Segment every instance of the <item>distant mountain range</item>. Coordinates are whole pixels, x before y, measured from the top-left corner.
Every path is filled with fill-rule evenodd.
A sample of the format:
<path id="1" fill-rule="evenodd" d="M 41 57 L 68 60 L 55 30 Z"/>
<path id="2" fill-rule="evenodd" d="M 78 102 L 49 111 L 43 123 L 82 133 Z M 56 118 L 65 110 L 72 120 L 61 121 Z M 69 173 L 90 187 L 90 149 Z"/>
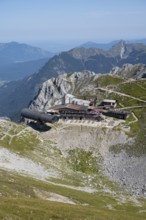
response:
<path id="1" fill-rule="evenodd" d="M 36 60 L 53 56 L 53 53 L 43 50 L 39 48 L 30 46 L 31 45 L 16 43 L 18 42 L 11 42 L 9 43 L 0 43 L 0 58 L 1 64 L 6 64 L 15 63 L 24 62 L 32 60 Z"/>
<path id="2" fill-rule="evenodd" d="M 140 44 L 128 44 L 124 41 L 120 41 L 110 49 L 106 51 L 101 49 L 93 48 L 75 48 L 67 52 L 63 52 L 58 55 L 56 55 L 49 60 L 38 73 L 25 78 L 16 82 L 11 82 L 0 87 L 0 116 L 6 115 L 13 118 L 18 115 L 20 111 L 24 106 L 28 106 L 29 102 L 34 99 L 38 92 L 41 87 L 42 83 L 49 79 L 49 78 L 58 76 L 59 74 L 66 73 L 81 72 L 87 70 L 95 72 L 96 74 L 101 73 L 109 73 L 113 67 L 117 66 L 122 67 L 123 64 L 137 64 L 139 63 L 146 64 L 146 45 Z"/>
<path id="3" fill-rule="evenodd" d="M 87 48 L 97 48 L 107 50 L 111 49 L 112 47 L 113 46 L 121 41 L 117 40 L 114 40 L 116 41 L 112 41 L 108 43 L 98 43 L 90 41 L 83 44 L 77 47 L 80 48 L 80 47 Z M 129 44 L 141 43 L 146 45 L 146 39 L 138 39 L 136 40 L 126 40 L 125 42 Z"/>
<path id="4" fill-rule="evenodd" d="M 96 73 L 108 73 L 113 67 L 117 66 L 121 67 L 123 64 L 128 63 L 132 64 L 141 63 L 146 64 L 146 45 L 140 44 L 128 44 L 124 41 L 120 41 L 119 43 L 115 45 L 110 49 L 106 51 L 101 49 L 95 48 L 75 48 L 67 52 L 63 52 L 58 55 L 55 56 L 46 63 L 46 64 L 41 70 L 38 74 L 39 76 L 45 80 L 49 78 L 65 72 L 68 73 L 78 71 L 88 70 L 93 71 Z"/>
<path id="5" fill-rule="evenodd" d="M 80 47 L 87 48 L 96 48 L 100 49 L 109 50 L 111 47 L 119 42 L 119 40 L 115 41 L 114 41 L 107 43 L 98 43 L 90 41 L 83 44 L 77 47 L 80 48 Z"/>
<path id="6" fill-rule="evenodd" d="M 48 61 L 48 59 L 54 55 L 53 53 L 43 50 L 39 48 L 30 46 L 31 45 L 16 43 L 18 42 L 11 42 L 9 43 L 0 43 L 0 80 L 13 80 L 20 79 L 26 76 L 27 75 L 35 73 L 33 72 L 38 72 L 41 67 Z"/>

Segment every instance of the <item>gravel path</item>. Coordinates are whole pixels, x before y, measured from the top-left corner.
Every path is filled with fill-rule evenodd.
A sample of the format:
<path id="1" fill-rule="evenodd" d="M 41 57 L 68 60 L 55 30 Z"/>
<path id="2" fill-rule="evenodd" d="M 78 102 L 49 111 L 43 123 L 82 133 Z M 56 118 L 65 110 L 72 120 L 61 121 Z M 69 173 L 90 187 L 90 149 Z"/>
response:
<path id="1" fill-rule="evenodd" d="M 118 94 L 118 95 L 127 97 L 140 101 L 144 103 L 146 103 L 146 101 L 139 98 L 134 97 L 126 94 L 124 93 L 118 92 L 110 89 L 106 89 L 100 87 L 96 88 L 96 89 L 109 92 L 112 93 Z"/>

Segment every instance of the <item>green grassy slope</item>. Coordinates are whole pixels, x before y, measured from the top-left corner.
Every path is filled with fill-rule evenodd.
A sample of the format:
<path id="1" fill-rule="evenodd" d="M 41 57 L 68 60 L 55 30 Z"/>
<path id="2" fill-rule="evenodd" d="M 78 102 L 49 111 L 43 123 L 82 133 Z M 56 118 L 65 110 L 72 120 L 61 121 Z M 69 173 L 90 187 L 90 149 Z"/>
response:
<path id="1" fill-rule="evenodd" d="M 13 171 L 0 170 L 0 218 L 3 219 L 56 219 L 97 219 L 101 220 L 108 219 L 119 219 L 132 220 L 145 219 L 146 201 L 141 199 L 135 199 L 127 194 L 120 191 L 117 185 L 111 182 L 105 177 L 104 177 L 96 163 L 102 159 L 97 156 L 92 156 L 92 152 L 88 151 L 87 152 L 79 149 L 69 151 L 68 157 L 65 159 L 60 151 L 56 148 L 55 143 L 48 140 L 42 143 L 38 134 L 25 126 L 5 121 L 6 127 L 11 125 L 11 129 L 9 131 L 12 136 L 20 134 L 20 140 L 21 138 L 22 132 L 25 144 L 22 144 L 20 149 L 14 148 L 15 144 L 17 146 L 22 142 L 19 142 L 19 138 L 14 138 L 13 143 L 14 145 L 8 144 L 6 148 L 23 157 L 31 159 L 35 162 L 40 163 L 47 169 L 49 169 L 54 160 L 60 171 L 66 169 L 62 173 L 61 177 L 56 178 L 50 178 L 46 181 L 37 179 L 20 174 L 19 172 Z M 52 193 L 56 195 L 62 196 L 76 204 L 72 205 L 67 202 L 65 203 L 54 201 L 50 201 L 52 197 Z M 92 189 L 93 185 L 96 190 L 91 193 L 84 191 L 84 188 L 90 186 Z M 31 146 L 27 148 L 27 151 L 24 151 L 26 143 Z M 37 143 L 31 140 L 37 138 Z M 31 138 L 24 138 L 29 134 Z M 1 125 L 1 130 L 5 127 Z M 1 145 L 6 142 L 1 142 Z M 88 181 L 90 177 L 92 180 Z M 79 186 L 83 188 L 78 189 Z M 104 186 L 105 190 L 101 187 Z M 46 155 L 48 158 L 46 161 Z"/>
<path id="2" fill-rule="evenodd" d="M 135 220 L 142 219 L 144 220 L 146 215 L 144 211 L 142 211 L 146 209 L 146 202 L 141 200 L 138 204 L 142 204 L 142 207 L 129 200 L 122 202 L 122 195 L 120 200 L 118 201 L 109 194 L 107 193 L 89 193 L 72 189 L 67 189 L 64 187 L 58 186 L 29 178 L 6 172 L 1 172 L 0 175 L 1 176 L 0 183 L 1 187 L 0 191 L 1 195 L 0 206 L 0 218 L 4 219 L 44 219 L 97 219 L 101 220 L 108 219 L 110 220 L 115 219 Z M 63 203 L 56 202 L 47 200 L 52 196 L 48 195 L 52 192 L 66 197 L 71 199 L 77 204 L 74 205 Z M 37 194 L 36 191 L 41 192 Z M 41 193 L 43 196 L 40 196 Z"/>
<path id="3" fill-rule="evenodd" d="M 108 98 L 117 100 L 118 105 L 117 108 L 125 110 L 133 113 L 137 119 L 135 122 L 135 118 L 131 114 L 128 118 L 125 123 L 125 125 L 130 126 L 129 136 L 137 137 L 136 138 L 135 144 L 131 146 L 125 146 L 119 147 L 121 150 L 124 149 L 129 153 L 136 156 L 146 154 L 146 144 L 145 146 L 146 140 L 145 136 L 146 132 L 146 126 L 145 128 L 146 120 L 146 80 L 127 81 L 127 83 L 125 79 L 125 83 L 123 82 L 118 84 L 113 87 L 112 88 L 113 92 L 110 91 L 109 94 L 107 91 L 107 93 L 102 91 L 103 95 L 104 97 L 104 95 L 108 96 Z M 105 81 L 107 79 L 108 83 L 104 83 L 104 88 L 111 89 L 111 85 L 113 85 L 113 79 L 108 78 L 105 75 L 104 80 Z M 127 97 L 123 95 L 123 96 L 116 93 L 114 92 L 119 92 L 128 95 L 133 97 Z M 133 98 L 137 98 L 142 100 L 144 101 L 137 100 Z"/>

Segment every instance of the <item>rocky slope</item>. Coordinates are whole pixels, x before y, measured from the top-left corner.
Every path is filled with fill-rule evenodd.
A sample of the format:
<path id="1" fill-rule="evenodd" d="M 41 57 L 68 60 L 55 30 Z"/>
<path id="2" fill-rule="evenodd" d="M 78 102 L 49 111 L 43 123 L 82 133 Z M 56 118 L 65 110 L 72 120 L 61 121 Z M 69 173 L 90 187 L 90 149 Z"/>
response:
<path id="1" fill-rule="evenodd" d="M 146 162 L 146 154 L 139 157 L 132 155 L 127 154 L 124 150 L 125 145 L 134 145 L 134 137 L 129 137 L 121 126 L 116 130 L 117 125 L 115 120 L 110 119 L 106 119 L 107 121 L 98 124 L 98 123 L 93 124 L 82 122 L 78 123 L 69 121 L 62 124 L 63 128 L 52 130 L 46 133 L 42 134 L 42 136 L 56 143 L 57 147 L 61 150 L 62 154 L 67 157 L 69 152 L 73 151 L 75 159 L 81 160 L 81 156 L 78 152 L 92 152 L 95 157 L 95 155 L 99 157 L 98 165 L 103 175 L 105 175 L 109 177 L 111 181 L 115 181 L 125 190 L 130 193 L 135 195 L 146 196 L 146 174 L 145 170 Z M 117 146 L 119 145 L 123 145 L 123 151 L 116 153 L 112 152 L 111 149 L 112 146 Z M 95 180 L 94 185 L 99 184 Z M 119 122 L 119 124 L 123 122 Z M 66 135 L 67 139 L 65 137 Z"/>
<path id="2" fill-rule="evenodd" d="M 87 219 L 96 219 L 101 215 L 106 217 L 108 215 L 109 220 L 115 219 L 119 216 L 125 219 L 129 220 L 133 219 L 137 220 L 145 218 L 146 203 L 144 197 L 142 201 L 141 196 L 145 197 L 145 156 L 139 157 L 130 156 L 125 152 L 119 154 L 110 152 L 111 146 L 116 145 L 133 144 L 133 137 L 129 137 L 121 121 L 110 119 L 106 119 L 103 123 L 97 122 L 93 123 L 72 121 L 62 121 L 47 131 L 43 132 L 39 132 L 25 125 L 16 124 L 0 118 L 0 130 L 2 135 L 0 137 L 0 193 L 1 197 L 0 204 L 2 208 L 0 215 L 1 218 L 14 218 L 28 219 L 30 215 L 35 219 L 47 218 L 74 219 Z"/>
<path id="3" fill-rule="evenodd" d="M 48 108 L 55 104 L 56 101 L 61 98 L 66 94 L 69 93 L 77 96 L 78 97 L 92 98 L 95 94 L 100 96 L 99 92 L 97 93 L 96 87 L 99 86 L 100 88 L 100 83 L 95 83 L 103 79 L 107 80 L 107 84 L 112 84 L 112 79 L 115 79 L 115 83 L 119 81 L 123 82 L 123 80 L 125 80 L 120 77 L 124 77 L 126 82 L 126 78 L 132 77 L 140 80 L 145 73 L 146 72 L 146 68 L 144 64 L 136 64 L 134 65 L 130 64 L 126 64 L 122 66 L 124 67 L 117 67 L 113 68 L 109 75 L 95 74 L 96 73 L 90 71 L 76 72 L 72 74 L 62 74 L 55 78 L 54 77 L 44 82 L 39 90 L 38 94 L 37 95 L 32 102 L 31 102 L 29 107 L 32 109 L 36 109 L 42 111 L 47 111 Z M 111 75 L 111 78 L 107 78 L 110 77 Z"/>
<path id="4" fill-rule="evenodd" d="M 43 83 L 37 95 L 33 101 L 31 103 L 29 107 L 32 109 L 34 109 L 42 111 L 47 111 L 47 109 L 53 105 L 57 100 L 62 98 L 66 93 L 74 94 L 78 84 L 82 83 L 82 86 L 85 86 L 85 81 L 89 82 L 90 81 L 96 79 L 97 77 L 95 73 L 90 71 L 86 71 L 82 72 L 76 72 L 70 75 L 70 76 L 67 74 L 59 75 L 58 77 L 54 78 L 54 77 L 50 79 Z"/>
<path id="5" fill-rule="evenodd" d="M 144 169 L 145 165 L 145 157 L 146 153 L 145 148 L 145 128 L 143 127 L 146 120 L 145 112 L 146 104 L 146 97 L 145 93 L 146 87 L 146 80 L 135 80 L 126 78 L 124 74 L 126 70 L 131 75 L 132 71 L 138 75 L 132 74 L 136 78 L 140 77 L 145 69 L 145 65 L 124 65 L 123 68 L 119 68 L 115 74 L 114 70 L 108 75 L 97 75 L 91 71 L 79 72 L 69 75 L 65 74 L 49 80 L 45 82 L 36 97 L 30 105 L 30 108 L 35 110 L 46 111 L 59 99 L 66 93 L 70 93 L 75 95 L 80 98 L 92 98 L 97 95 L 99 101 L 106 97 L 111 98 L 116 98 L 118 101 L 118 107 L 127 110 L 133 111 L 133 113 L 125 124 L 124 122 L 119 126 L 115 127 L 115 131 L 113 131 L 114 125 L 114 121 L 110 121 L 109 126 L 103 121 L 100 125 L 101 127 L 89 132 L 88 127 L 87 130 L 81 139 L 79 138 L 77 133 L 81 134 L 84 130 L 84 123 L 80 128 L 81 132 L 76 131 L 75 133 L 74 128 L 68 128 L 66 129 L 64 134 L 60 130 L 58 134 L 54 132 L 54 139 L 51 141 L 57 142 L 63 152 L 67 148 L 71 149 L 74 145 L 83 144 L 85 150 L 92 148 L 97 143 L 99 152 L 103 159 L 104 163 L 103 167 L 104 171 L 111 179 L 119 182 L 122 186 L 127 188 L 136 194 L 145 195 L 145 173 Z M 69 141 L 63 140 L 63 136 L 67 134 Z M 72 136 L 77 136 L 72 144 Z M 106 126 L 103 133 L 102 125 Z M 53 135 L 50 131 L 50 140 Z M 119 75 L 124 76 L 124 78 L 119 77 Z M 71 134 L 69 134 L 69 129 L 70 129 Z"/>
<path id="6" fill-rule="evenodd" d="M 144 64 L 134 64 L 136 65 L 130 64 L 125 64 L 121 67 L 114 67 L 110 72 L 110 74 L 117 75 L 122 77 L 131 78 L 135 78 L 137 79 L 144 78 L 144 77 L 146 73 L 146 65 Z"/>

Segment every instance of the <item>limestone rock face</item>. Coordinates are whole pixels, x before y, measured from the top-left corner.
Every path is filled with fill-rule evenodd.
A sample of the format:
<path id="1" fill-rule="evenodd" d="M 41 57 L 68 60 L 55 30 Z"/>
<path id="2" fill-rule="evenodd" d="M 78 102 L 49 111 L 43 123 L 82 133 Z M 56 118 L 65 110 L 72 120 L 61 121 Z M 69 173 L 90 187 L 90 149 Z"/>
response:
<path id="1" fill-rule="evenodd" d="M 110 72 L 110 74 L 114 75 L 118 75 L 122 77 L 131 78 L 135 78 L 139 79 L 143 77 L 143 76 L 146 72 L 146 65 L 144 64 L 134 64 L 136 65 L 130 64 L 125 64 L 121 67 L 117 67 L 119 66 L 114 67 Z"/>
<path id="2" fill-rule="evenodd" d="M 64 95 L 69 94 L 77 96 L 84 93 L 86 90 L 87 94 L 91 90 L 94 97 L 94 86 L 93 81 L 101 77 L 101 74 L 95 74 L 94 72 L 85 70 L 87 71 L 79 72 L 75 72 L 71 74 L 67 73 L 61 74 L 63 75 L 58 75 L 56 78 L 54 77 L 44 82 L 38 92 L 38 93 L 34 99 L 29 106 L 30 109 L 41 111 L 46 111 L 52 106 L 58 104 L 62 104 L 62 99 Z M 143 64 L 125 64 L 121 67 L 115 67 L 111 70 L 109 74 L 122 77 L 129 78 L 137 79 L 142 78 L 143 74 L 145 74 L 146 72 L 146 66 Z"/>
<path id="3" fill-rule="evenodd" d="M 68 93 L 72 94 L 75 88 L 75 84 L 79 81 L 81 81 L 81 82 L 86 79 L 89 79 L 95 75 L 95 73 L 90 71 L 86 71 L 82 72 L 76 72 L 70 75 L 66 74 L 59 75 L 58 77 L 54 78 L 54 77 L 44 82 L 38 93 L 38 94 L 35 98 L 31 103 L 29 107 L 29 108 L 41 111 L 47 111 L 57 100 L 61 99 L 64 95 Z"/>

